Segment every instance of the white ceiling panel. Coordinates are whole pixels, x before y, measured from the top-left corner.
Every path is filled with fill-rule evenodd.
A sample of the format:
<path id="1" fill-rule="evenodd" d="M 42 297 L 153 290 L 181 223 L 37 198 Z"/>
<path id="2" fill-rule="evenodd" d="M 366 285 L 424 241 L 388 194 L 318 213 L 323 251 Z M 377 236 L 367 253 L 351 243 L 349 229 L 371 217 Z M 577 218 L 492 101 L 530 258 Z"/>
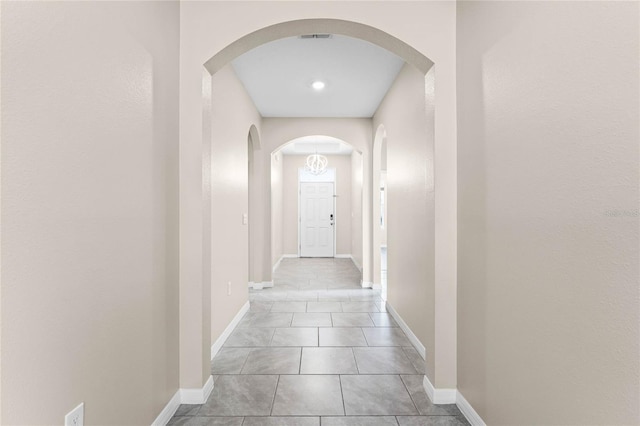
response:
<path id="1" fill-rule="evenodd" d="M 303 38 L 297 37 L 281 39 L 258 47 L 238 57 L 232 64 L 234 69 L 263 117 L 372 117 L 405 62 L 388 51 L 365 41 L 345 36 L 333 35 L 329 38 Z M 314 90 L 311 85 L 315 81 L 325 82 L 325 89 L 318 91 Z"/>

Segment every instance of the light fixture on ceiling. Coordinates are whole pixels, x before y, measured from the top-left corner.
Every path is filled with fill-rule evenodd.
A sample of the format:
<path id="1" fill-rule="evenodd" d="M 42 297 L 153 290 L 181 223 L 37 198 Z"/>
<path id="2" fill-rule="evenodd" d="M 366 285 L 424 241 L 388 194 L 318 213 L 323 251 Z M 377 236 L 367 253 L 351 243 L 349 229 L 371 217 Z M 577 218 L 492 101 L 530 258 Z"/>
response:
<path id="1" fill-rule="evenodd" d="M 326 85 L 323 81 L 317 80 L 311 84 L 311 86 L 312 88 L 317 91 L 320 91 L 324 89 Z"/>
<path id="2" fill-rule="evenodd" d="M 305 166 L 305 170 L 315 175 L 319 175 L 325 173 L 328 164 L 328 160 L 325 156 L 321 155 L 316 152 L 316 153 L 309 155 L 306 160 Z"/>

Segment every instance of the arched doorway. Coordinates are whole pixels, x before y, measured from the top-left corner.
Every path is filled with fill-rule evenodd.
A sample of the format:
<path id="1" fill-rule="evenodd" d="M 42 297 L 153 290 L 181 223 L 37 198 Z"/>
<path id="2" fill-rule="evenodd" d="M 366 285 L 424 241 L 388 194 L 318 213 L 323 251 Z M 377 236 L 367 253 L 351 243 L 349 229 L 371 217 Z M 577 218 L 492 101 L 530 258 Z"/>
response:
<path id="1" fill-rule="evenodd" d="M 302 257 L 331 257 L 352 259 L 357 268 L 362 272 L 363 242 L 362 234 L 363 222 L 363 206 L 362 186 L 363 180 L 362 153 L 351 144 L 341 139 L 322 135 L 310 135 L 293 139 L 275 148 L 271 155 L 271 224 L 272 258 L 275 270 L 283 258 Z M 302 185 L 314 182 L 329 182 L 333 188 L 331 204 L 331 246 L 326 252 L 319 255 L 305 252 L 301 227 L 304 204 L 301 200 L 302 194 Z M 317 176 L 305 171 L 306 160 L 316 154 L 323 155 L 328 160 L 327 171 Z M 295 222 L 299 226 L 290 226 Z"/>
<path id="2" fill-rule="evenodd" d="M 322 32 L 340 34 L 363 39 L 383 47 L 393 52 L 425 74 L 431 67 L 433 63 L 421 53 L 400 40 L 376 28 L 362 24 L 338 19 L 304 19 L 272 25 L 258 30 L 245 36 L 223 49 L 204 64 L 208 73 L 215 74 L 234 58 L 254 47 L 279 38 L 303 34 L 311 32 Z M 373 185 L 371 156 L 370 152 L 363 154 L 363 168 L 366 179 L 363 190 L 364 204 L 371 210 Z M 371 215 L 367 214 L 364 219 L 368 222 L 362 239 L 368 243 L 363 256 L 370 265 L 363 271 L 371 280 L 371 264 L 370 260 L 373 248 L 370 242 L 372 232 Z M 447 298 L 448 304 L 455 306 L 455 299 Z M 271 247 L 269 243 L 269 252 L 264 254 L 266 258 L 271 258 Z M 189 215 L 185 213 L 184 220 L 186 221 Z M 433 169 L 429 169 L 428 173 L 433 173 Z M 455 343 L 455 338 L 448 340 Z"/>

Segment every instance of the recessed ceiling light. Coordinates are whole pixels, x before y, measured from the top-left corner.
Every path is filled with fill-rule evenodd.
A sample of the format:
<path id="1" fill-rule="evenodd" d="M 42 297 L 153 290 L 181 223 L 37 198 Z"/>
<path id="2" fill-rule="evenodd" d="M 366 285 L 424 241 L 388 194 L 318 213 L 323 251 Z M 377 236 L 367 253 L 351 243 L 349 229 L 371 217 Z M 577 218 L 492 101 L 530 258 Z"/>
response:
<path id="1" fill-rule="evenodd" d="M 314 90 L 319 91 L 323 90 L 325 87 L 325 83 L 322 81 L 321 81 L 317 80 L 319 81 L 314 81 L 311 85 Z"/>

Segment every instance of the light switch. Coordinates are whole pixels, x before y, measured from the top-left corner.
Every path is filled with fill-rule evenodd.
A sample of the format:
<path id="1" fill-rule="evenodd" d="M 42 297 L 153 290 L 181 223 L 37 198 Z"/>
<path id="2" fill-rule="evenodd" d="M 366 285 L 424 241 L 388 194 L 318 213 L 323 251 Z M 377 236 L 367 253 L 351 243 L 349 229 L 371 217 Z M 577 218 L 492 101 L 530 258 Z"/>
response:
<path id="1" fill-rule="evenodd" d="M 242 223 L 243 225 L 247 225 L 248 221 L 248 215 L 247 213 L 243 213 L 242 218 Z"/>

